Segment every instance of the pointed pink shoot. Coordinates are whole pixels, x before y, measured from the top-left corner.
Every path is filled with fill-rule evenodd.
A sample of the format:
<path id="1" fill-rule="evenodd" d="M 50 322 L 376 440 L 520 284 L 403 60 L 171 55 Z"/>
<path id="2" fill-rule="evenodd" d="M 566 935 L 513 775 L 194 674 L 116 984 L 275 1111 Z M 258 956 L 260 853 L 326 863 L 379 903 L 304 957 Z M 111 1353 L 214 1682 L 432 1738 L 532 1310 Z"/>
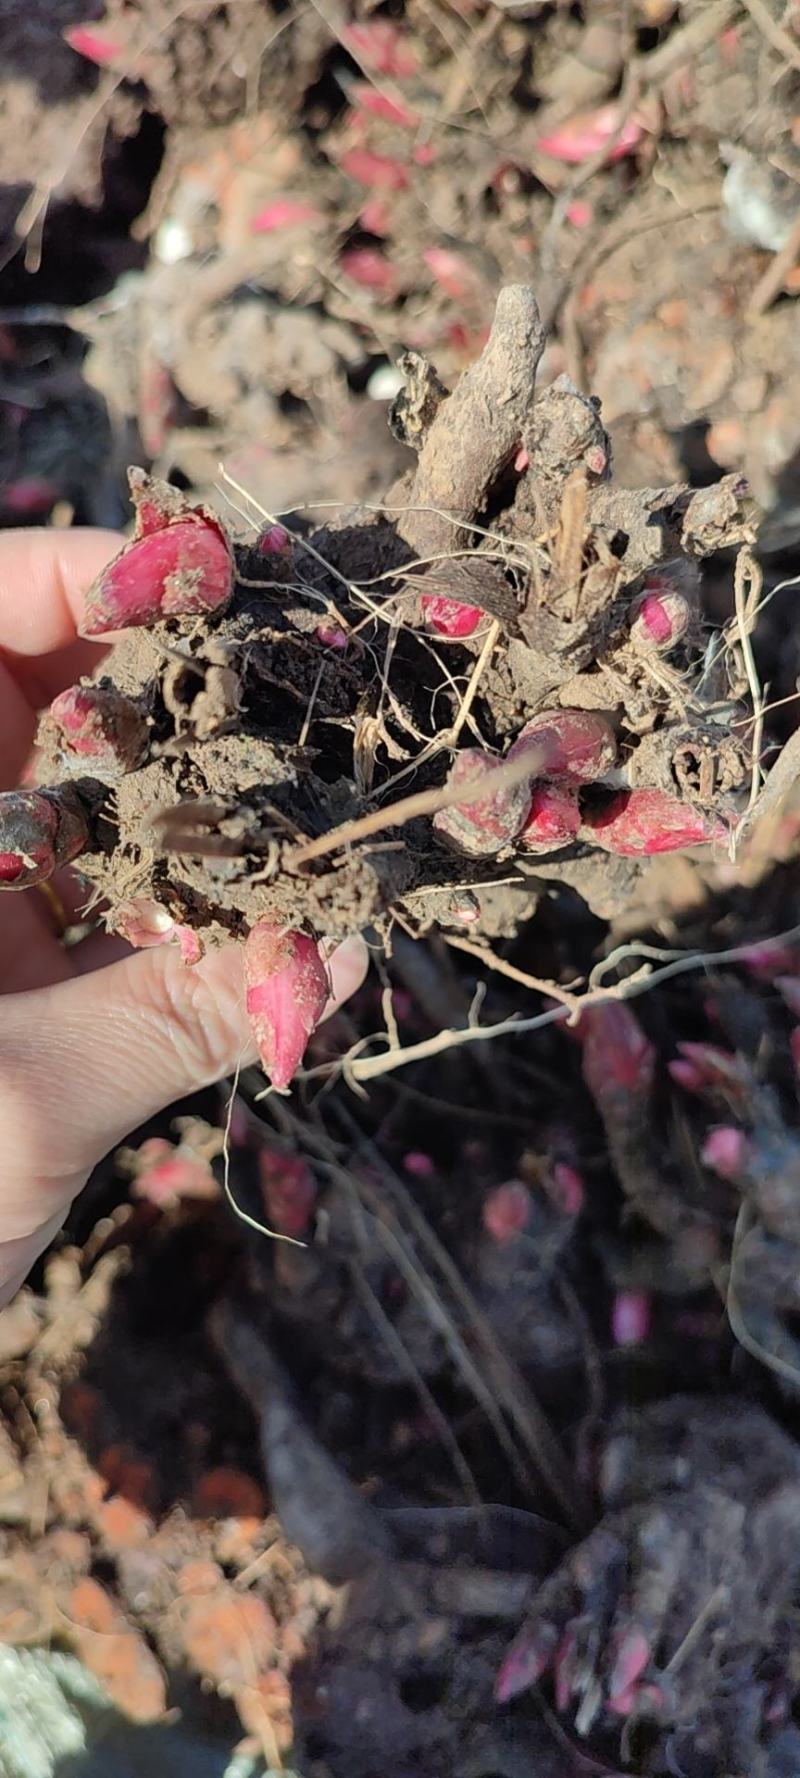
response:
<path id="1" fill-rule="evenodd" d="M 133 626 L 150 627 L 167 618 L 221 611 L 229 601 L 233 586 L 233 561 L 230 547 L 220 526 L 198 515 L 177 520 L 132 542 L 104 569 L 87 594 L 82 633 L 88 637 Z"/>
<path id="2" fill-rule="evenodd" d="M 554 1656 L 558 1638 L 553 1625 L 543 1624 L 534 1629 L 524 1630 L 516 1640 L 503 1660 L 495 1681 L 495 1697 L 500 1704 L 507 1702 L 537 1682 L 548 1668 Z"/>
<path id="3" fill-rule="evenodd" d="M 632 153 L 639 147 L 644 135 L 643 126 L 634 114 L 620 126 L 620 111 L 617 104 L 611 103 L 592 111 L 579 113 L 569 120 L 538 139 L 535 145 L 538 152 L 567 165 L 581 165 L 614 141 L 606 157 L 609 162 L 618 160 Z M 617 140 L 612 140 L 618 131 Z"/>
<path id="4" fill-rule="evenodd" d="M 670 793 L 659 789 L 638 788 L 620 792 L 604 809 L 590 813 L 584 820 L 585 836 L 603 849 L 621 856 L 651 856 L 700 844 L 728 841 L 728 828 L 724 823 Z"/>
<path id="5" fill-rule="evenodd" d="M 309 1038 L 322 1016 L 329 994 L 328 974 L 315 941 L 301 931 L 287 931 L 263 919 L 252 928 L 246 941 L 244 954 L 247 1011 L 263 1065 L 274 1086 L 280 1090 L 287 1088 L 301 1061 Z"/>

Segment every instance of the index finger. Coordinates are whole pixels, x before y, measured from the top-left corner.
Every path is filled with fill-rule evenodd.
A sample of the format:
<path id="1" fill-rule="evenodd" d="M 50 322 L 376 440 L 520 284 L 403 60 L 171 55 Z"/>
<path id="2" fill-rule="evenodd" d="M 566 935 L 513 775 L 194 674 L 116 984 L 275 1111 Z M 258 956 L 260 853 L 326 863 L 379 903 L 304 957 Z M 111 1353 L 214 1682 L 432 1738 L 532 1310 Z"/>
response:
<path id="1" fill-rule="evenodd" d="M 109 559 L 120 550 L 122 539 L 114 531 L 84 528 L 65 530 L 10 530 L 0 534 L 0 650 L 9 661 L 29 661 L 59 652 L 75 641 L 83 610 L 85 591 Z"/>

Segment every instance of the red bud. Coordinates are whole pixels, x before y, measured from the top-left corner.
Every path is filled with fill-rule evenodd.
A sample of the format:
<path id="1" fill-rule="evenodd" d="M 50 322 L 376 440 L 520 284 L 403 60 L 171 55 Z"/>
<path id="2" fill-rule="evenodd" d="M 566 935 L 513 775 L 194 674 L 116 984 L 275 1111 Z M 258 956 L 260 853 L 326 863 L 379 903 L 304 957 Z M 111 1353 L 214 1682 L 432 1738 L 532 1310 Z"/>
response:
<path id="1" fill-rule="evenodd" d="M 514 841 L 524 825 L 531 804 L 531 791 L 527 784 L 503 785 L 492 791 L 492 782 L 500 768 L 500 763 L 495 757 L 476 748 L 467 748 L 458 753 L 447 781 L 448 787 L 456 787 L 480 776 L 485 779 L 487 794 L 482 797 L 476 788 L 475 799 L 469 803 L 440 810 L 434 817 L 433 825 L 438 837 L 457 851 L 471 856 L 494 855 Z"/>
<path id="2" fill-rule="evenodd" d="M 566 785 L 538 785 L 533 789 L 529 814 L 519 838 L 519 845 L 531 852 L 547 852 L 571 843 L 577 836 L 581 824 L 577 787 Z"/>
<path id="3" fill-rule="evenodd" d="M 691 618 L 690 606 L 680 592 L 670 590 L 666 582 L 664 587 L 646 587 L 631 609 L 631 638 L 642 648 L 666 652 L 675 646 L 687 631 Z"/>
<path id="4" fill-rule="evenodd" d="M 55 736 L 60 752 L 87 771 L 95 770 L 100 775 L 119 775 L 135 769 L 148 754 L 149 734 L 147 725 L 136 704 L 129 698 L 115 691 L 94 686 L 72 686 L 55 698 L 43 723 L 39 738 L 46 743 L 49 735 Z"/>
<path id="5" fill-rule="evenodd" d="M 262 1062 L 275 1087 L 281 1089 L 288 1086 L 302 1058 L 308 1039 L 322 1016 L 329 994 L 328 974 L 315 941 L 301 932 L 284 930 L 264 919 L 251 929 L 246 942 L 244 955 L 247 1010 Z"/>
<path id="6" fill-rule="evenodd" d="M 132 626 L 150 627 L 165 618 L 219 611 L 228 603 L 233 587 L 233 563 L 231 551 L 220 525 L 197 514 L 167 524 L 163 529 L 151 531 L 131 543 L 104 569 L 87 594 L 82 631 L 87 637 Z"/>
<path id="7" fill-rule="evenodd" d="M 476 630 L 484 615 L 482 609 L 442 597 L 424 595 L 421 601 L 424 618 L 438 633 L 453 638 L 461 638 L 469 636 Z"/>
<path id="8" fill-rule="evenodd" d="M 567 709 L 542 711 L 526 724 L 509 751 L 508 759 L 517 759 L 526 749 L 536 754 L 537 762 L 534 775 L 538 778 L 572 780 L 576 782 L 590 782 L 601 778 L 614 764 L 617 754 L 616 740 L 609 721 L 597 712 Z"/>
<path id="9" fill-rule="evenodd" d="M 723 822 L 675 796 L 659 789 L 639 788 L 620 792 L 604 809 L 591 812 L 584 820 L 585 837 L 604 849 L 622 856 L 654 855 L 695 845 L 728 840 L 728 830 Z"/>

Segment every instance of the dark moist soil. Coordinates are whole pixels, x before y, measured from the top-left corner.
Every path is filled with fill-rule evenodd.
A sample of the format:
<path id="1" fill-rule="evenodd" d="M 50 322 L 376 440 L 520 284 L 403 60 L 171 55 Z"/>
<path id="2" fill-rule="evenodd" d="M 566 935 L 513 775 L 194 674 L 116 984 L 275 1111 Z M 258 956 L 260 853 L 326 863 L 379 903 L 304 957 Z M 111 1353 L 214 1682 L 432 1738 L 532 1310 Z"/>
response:
<path id="1" fill-rule="evenodd" d="M 125 523 L 131 460 L 224 513 L 234 530 L 238 584 L 228 612 L 210 622 L 174 620 L 115 649 L 108 680 L 145 701 L 151 754 L 116 785 L 85 784 L 96 851 L 80 864 L 113 905 L 150 895 L 213 943 L 266 914 L 334 938 L 367 924 L 375 964 L 361 993 L 314 1037 L 292 1098 L 264 1097 L 258 1071 L 229 1087 L 173 1109 L 98 1168 L 55 1246 L 0 1324 L 0 1639 L 75 1650 L 145 1736 L 169 1709 L 310 1778 L 796 1777 L 800 1769 L 798 1302 L 798 826 L 791 745 L 733 860 L 718 846 L 641 862 L 578 845 L 555 856 L 464 858 L 437 843 L 428 814 L 296 863 L 297 848 L 446 778 L 463 699 L 494 621 L 499 627 L 456 744 L 505 752 L 527 719 L 553 705 L 608 713 L 630 781 L 675 788 L 709 813 L 744 807 L 750 786 L 751 693 L 734 618 L 735 553 L 750 546 L 756 496 L 767 594 L 752 646 L 769 706 L 796 695 L 797 267 L 785 243 L 796 218 L 798 46 L 792 16 L 715 2 L 559 5 L 280 14 L 253 0 L 229 7 L 3 5 L 0 0 L 0 523 Z M 697 614 L 681 650 L 646 667 L 630 646 L 629 609 L 647 571 L 676 563 Z M 563 999 L 649 969 L 658 985 L 565 1024 Z M 481 627 L 463 642 L 435 635 L 420 603 L 426 593 L 480 606 Z M 527 300 L 489 336 L 499 288 L 532 284 L 547 331 L 543 354 Z M 592 126 L 580 163 L 541 147 L 580 113 Z M 796 732 L 792 700 L 766 715 L 764 763 Z M 260 551 L 258 534 L 276 513 L 295 537 L 285 557 Z M 465 1042 L 465 1027 L 536 1018 L 536 1031 Z M 63 38 L 83 24 L 102 37 L 100 68 Z M 607 105 L 626 152 L 592 153 Z M 584 814 L 613 793 L 610 782 L 582 793 Z"/>

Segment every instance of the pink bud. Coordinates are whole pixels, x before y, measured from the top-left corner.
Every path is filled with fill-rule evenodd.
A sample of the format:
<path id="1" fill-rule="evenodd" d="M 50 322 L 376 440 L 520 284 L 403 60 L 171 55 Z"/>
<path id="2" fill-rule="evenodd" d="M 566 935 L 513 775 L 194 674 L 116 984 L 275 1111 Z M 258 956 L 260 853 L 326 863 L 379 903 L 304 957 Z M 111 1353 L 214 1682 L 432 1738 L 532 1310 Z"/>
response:
<path id="1" fill-rule="evenodd" d="M 97 30 L 94 25 L 78 24 L 64 29 L 62 35 L 67 44 L 78 54 L 98 66 L 106 66 L 120 60 L 125 54 L 125 46 L 102 30 Z"/>
<path id="2" fill-rule="evenodd" d="M 571 843 L 577 836 L 581 823 L 577 787 L 568 785 L 538 785 L 533 788 L 529 815 L 519 837 L 519 845 L 529 852 L 547 852 Z"/>
<path id="3" fill-rule="evenodd" d="M 199 962 L 204 953 L 203 941 L 197 931 L 185 924 L 176 924 L 174 930 L 174 938 L 177 942 L 182 962 L 189 968 Z"/>
<path id="4" fill-rule="evenodd" d="M 647 1637 L 639 1628 L 631 1627 L 620 1637 L 613 1661 L 608 1683 L 609 1707 L 619 1714 L 629 1714 L 629 1708 L 620 1709 L 620 1704 L 634 1688 L 652 1659 L 652 1649 Z"/>
<path id="5" fill-rule="evenodd" d="M 521 1181 L 513 1180 L 496 1187 L 487 1194 L 482 1207 L 482 1220 L 484 1228 L 494 1241 L 502 1245 L 511 1240 L 526 1229 L 530 1218 L 531 1200 L 529 1191 Z"/>
<path id="6" fill-rule="evenodd" d="M 654 855 L 695 845 L 728 840 L 728 830 L 724 823 L 672 794 L 658 789 L 640 788 L 620 792 L 603 809 L 591 812 L 584 819 L 586 837 L 604 849 L 622 856 Z"/>
<path id="7" fill-rule="evenodd" d="M 448 788 L 456 788 L 476 778 L 485 779 L 487 794 L 482 797 L 476 787 L 475 799 L 467 804 L 442 809 L 434 816 L 433 825 L 438 838 L 457 851 L 471 856 L 494 855 L 514 841 L 524 825 L 530 807 L 531 793 L 527 784 L 503 785 L 492 791 L 492 780 L 496 777 L 500 763 L 495 757 L 476 748 L 466 748 L 457 754 L 447 781 Z"/>
<path id="8" fill-rule="evenodd" d="M 94 686 L 73 686 L 56 696 L 43 723 L 40 739 L 54 733 L 61 752 L 87 770 L 95 770 L 101 775 L 119 775 L 135 769 L 147 755 L 149 742 L 147 723 L 134 702 L 116 691 Z"/>
<path id="9" fill-rule="evenodd" d="M 470 605 L 463 604 L 451 599 L 429 595 L 423 595 L 421 603 L 424 618 L 438 633 L 453 638 L 462 638 L 472 635 L 485 615 L 481 609 Z"/>
<path id="10" fill-rule="evenodd" d="M 650 1298 L 647 1292 L 639 1290 L 617 1292 L 613 1302 L 611 1320 L 612 1337 L 615 1345 L 623 1347 L 640 1344 L 647 1338 L 650 1328 Z"/>
<path id="11" fill-rule="evenodd" d="M 593 206 L 587 201 L 582 199 L 574 199 L 566 208 L 565 215 L 570 224 L 577 229 L 582 229 L 588 226 L 592 222 L 594 214 Z"/>
<path id="12" fill-rule="evenodd" d="M 422 1151 L 410 1151 L 403 1156 L 403 1167 L 411 1176 L 420 1179 L 428 1179 L 434 1176 L 436 1171 L 435 1163 L 430 1155 Z"/>
<path id="13" fill-rule="evenodd" d="M 391 211 L 385 200 L 377 197 L 367 199 L 361 211 L 359 219 L 364 232 L 383 237 L 391 233 Z"/>
<path id="14" fill-rule="evenodd" d="M 274 555 L 290 553 L 292 548 L 292 540 L 289 532 L 282 526 L 278 524 L 269 524 L 259 535 L 256 545 L 259 553 L 266 555 Z"/>
<path id="15" fill-rule="evenodd" d="M 685 1041 L 677 1044 L 681 1059 L 668 1062 L 668 1069 L 672 1079 L 690 1091 L 698 1092 L 719 1090 L 739 1095 L 748 1083 L 746 1066 L 737 1055 L 712 1044 Z"/>
<path id="16" fill-rule="evenodd" d="M 604 149 L 614 136 L 620 125 L 620 112 L 618 104 L 610 103 L 590 112 L 577 113 L 573 118 L 537 140 L 534 147 L 541 153 L 566 164 L 580 165 Z M 644 134 L 641 122 L 633 115 L 624 122 L 617 139 L 607 156 L 609 162 L 618 160 L 633 152 L 640 144 Z"/>
<path id="17" fill-rule="evenodd" d="M 198 962 L 203 954 L 203 945 L 199 934 L 188 925 L 176 923 L 166 908 L 151 899 L 140 897 L 118 906 L 108 918 L 109 927 L 135 948 L 152 948 L 167 943 L 178 944 L 182 960 L 188 967 Z"/>
<path id="18" fill-rule="evenodd" d="M 403 128 L 415 129 L 419 121 L 419 115 L 403 101 L 380 91 L 367 81 L 354 81 L 349 89 L 349 96 L 354 106 L 366 113 Z"/>
<path id="19" fill-rule="evenodd" d="M 362 287 L 389 295 L 396 293 L 398 285 L 397 272 L 384 254 L 374 247 L 362 246 L 345 249 L 340 255 L 339 264 L 342 272 Z"/>
<path id="20" fill-rule="evenodd" d="M 515 471 L 520 474 L 525 473 L 530 466 L 530 459 L 528 451 L 524 446 L 520 446 L 515 455 L 513 461 L 513 467 Z"/>
<path id="21" fill-rule="evenodd" d="M 680 592 L 653 588 L 649 590 L 646 586 L 639 598 L 632 604 L 630 616 L 630 631 L 632 640 L 641 647 L 665 652 L 676 646 L 689 627 L 691 616 L 689 604 Z"/>
<path id="22" fill-rule="evenodd" d="M 73 859 L 86 849 L 88 838 L 88 822 L 78 798 L 66 787 L 50 790 L 15 790 L 0 793 L 0 889 L 23 889 L 46 880 L 57 868 Z"/>
<path id="23" fill-rule="evenodd" d="M 475 270 L 465 255 L 441 246 L 433 246 L 425 249 L 422 256 L 435 281 L 451 300 L 458 303 L 463 303 L 475 298 L 479 285 Z"/>
<path id="24" fill-rule="evenodd" d="M 285 931 L 265 919 L 252 928 L 246 941 L 244 955 L 247 1011 L 262 1062 L 275 1087 L 281 1089 L 288 1086 L 301 1060 L 309 1038 L 322 1016 L 329 994 L 328 974 L 315 941 L 300 931 Z"/>
<path id="25" fill-rule="evenodd" d="M 337 651 L 345 651 L 349 644 L 349 638 L 346 632 L 337 626 L 321 624 L 317 626 L 314 633 L 316 640 L 324 647 Z"/>
<path id="26" fill-rule="evenodd" d="M 622 1090 L 647 1099 L 652 1088 L 655 1070 L 655 1052 L 630 1006 L 626 1002 L 609 1000 L 587 1008 L 582 1012 L 575 1030 L 583 1048 L 583 1074 L 590 1091 L 599 1106 L 608 1090 Z"/>
<path id="27" fill-rule="evenodd" d="M 567 1163 L 558 1161 L 553 1166 L 551 1179 L 546 1184 L 548 1195 L 559 1211 L 566 1216 L 574 1217 L 580 1214 L 584 1206 L 586 1193 L 585 1182 L 581 1173 Z"/>
<path id="28" fill-rule="evenodd" d="M 386 19 L 374 18 L 367 21 L 348 25 L 340 32 L 342 44 L 352 53 L 353 57 L 371 72 L 399 79 L 407 78 L 415 73 L 417 68 L 416 53 L 397 25 Z"/>
<path id="29" fill-rule="evenodd" d="M 617 743 L 609 721 L 597 712 L 568 709 L 542 711 L 526 724 L 509 750 L 508 759 L 515 759 L 529 750 L 536 763 L 532 770 L 537 778 L 570 780 L 577 783 L 594 781 L 602 777 L 614 764 L 617 754 Z"/>
<path id="30" fill-rule="evenodd" d="M 363 147 L 353 146 L 342 154 L 339 164 L 342 170 L 352 178 L 369 189 L 400 192 L 408 186 L 410 177 L 407 165 L 395 158 L 382 155 Z"/>
<path id="31" fill-rule="evenodd" d="M 252 234 L 273 233 L 283 228 L 306 222 L 321 221 L 321 213 L 310 204 L 290 197 L 278 197 L 266 204 L 255 213 L 250 220 L 249 229 Z"/>
<path id="32" fill-rule="evenodd" d="M 740 1178 L 747 1159 L 748 1143 L 742 1130 L 734 1126 L 719 1126 L 709 1131 L 700 1153 L 701 1162 L 724 1180 L 735 1181 Z"/>
<path id="33" fill-rule="evenodd" d="M 556 1651 L 558 1633 L 553 1625 L 545 1622 L 523 1630 L 512 1645 L 501 1665 L 495 1681 L 495 1697 L 499 1703 L 507 1702 L 537 1682 L 551 1664 Z"/>
<path id="34" fill-rule="evenodd" d="M 233 561 L 230 547 L 220 525 L 199 515 L 179 519 L 128 544 L 100 574 L 86 596 L 82 633 L 91 636 L 132 626 L 150 627 L 165 618 L 219 611 L 229 602 L 233 586 Z"/>
<path id="35" fill-rule="evenodd" d="M 269 1226 L 278 1233 L 296 1239 L 302 1239 L 307 1233 L 317 1200 L 316 1184 L 308 1164 L 301 1156 L 288 1154 L 269 1148 L 262 1148 L 257 1156 L 263 1200 Z"/>

